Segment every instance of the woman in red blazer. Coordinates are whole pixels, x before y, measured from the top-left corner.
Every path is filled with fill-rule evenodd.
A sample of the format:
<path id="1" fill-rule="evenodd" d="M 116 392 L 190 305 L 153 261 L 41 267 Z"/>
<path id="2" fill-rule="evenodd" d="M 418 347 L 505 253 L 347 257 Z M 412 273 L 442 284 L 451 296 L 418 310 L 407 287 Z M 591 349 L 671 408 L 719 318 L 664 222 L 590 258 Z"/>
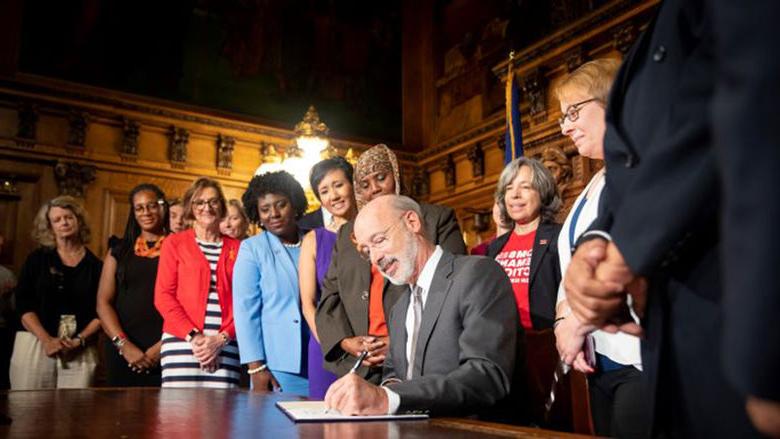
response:
<path id="1" fill-rule="evenodd" d="M 232 273 L 240 242 L 219 232 L 219 224 L 227 212 L 225 197 L 218 182 L 202 177 L 195 181 L 184 196 L 184 218 L 192 221 L 192 228 L 168 237 L 162 247 L 155 288 L 155 305 L 163 318 L 161 359 L 163 387 L 214 387 L 229 388 L 238 386 L 240 369 L 233 317 L 232 290 Z"/>

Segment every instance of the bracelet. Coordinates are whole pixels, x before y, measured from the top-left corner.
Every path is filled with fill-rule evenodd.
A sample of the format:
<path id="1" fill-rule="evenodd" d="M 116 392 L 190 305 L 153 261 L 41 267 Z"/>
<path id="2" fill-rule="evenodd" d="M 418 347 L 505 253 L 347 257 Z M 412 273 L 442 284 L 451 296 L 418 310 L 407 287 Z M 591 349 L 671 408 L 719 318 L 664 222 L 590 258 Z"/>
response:
<path id="1" fill-rule="evenodd" d="M 82 348 L 84 348 L 86 343 L 85 339 L 80 335 L 82 334 L 77 334 L 72 338 L 79 340 L 80 346 Z"/>
<path id="2" fill-rule="evenodd" d="M 560 322 L 564 320 L 567 317 L 559 317 L 555 319 L 553 325 L 553 329 L 555 329 Z"/>
<path id="3" fill-rule="evenodd" d="M 247 372 L 249 375 L 253 375 L 258 373 L 262 371 L 267 369 L 267 364 L 262 364 L 262 365 L 252 369 L 248 369 Z"/>
<path id="4" fill-rule="evenodd" d="M 126 335 L 122 332 L 121 332 L 111 339 L 111 340 L 114 345 L 117 349 L 117 350 L 121 350 L 122 346 L 126 343 L 127 339 Z"/>
<path id="5" fill-rule="evenodd" d="M 223 341 L 223 346 L 226 346 L 229 342 L 230 341 L 229 336 L 225 333 L 223 332 L 219 333 L 219 334 Z"/>

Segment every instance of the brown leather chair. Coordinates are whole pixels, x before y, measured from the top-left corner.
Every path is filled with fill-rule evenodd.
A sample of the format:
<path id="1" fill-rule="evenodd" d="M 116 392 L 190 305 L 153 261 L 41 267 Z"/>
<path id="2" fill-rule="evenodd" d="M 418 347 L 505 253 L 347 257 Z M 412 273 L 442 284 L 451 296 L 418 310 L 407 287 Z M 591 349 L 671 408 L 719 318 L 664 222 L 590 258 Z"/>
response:
<path id="1" fill-rule="evenodd" d="M 527 396 L 527 407 L 530 409 L 531 423 L 544 428 L 593 435 L 594 431 L 590 411 L 587 380 L 584 374 L 572 370 L 560 379 L 556 387 L 555 401 L 549 413 L 546 413 L 545 404 L 549 396 L 555 370 L 559 362 L 559 357 L 555 344 L 555 338 L 552 328 L 538 331 L 528 330 L 525 334 Z"/>

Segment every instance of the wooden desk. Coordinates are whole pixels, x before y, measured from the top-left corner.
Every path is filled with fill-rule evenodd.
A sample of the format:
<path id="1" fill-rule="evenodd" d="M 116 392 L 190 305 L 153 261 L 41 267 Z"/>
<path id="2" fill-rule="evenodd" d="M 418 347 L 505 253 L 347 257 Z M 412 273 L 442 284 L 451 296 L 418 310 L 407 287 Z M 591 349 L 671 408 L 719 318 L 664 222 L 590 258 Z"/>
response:
<path id="1" fill-rule="evenodd" d="M 274 406 L 275 402 L 299 398 L 274 394 L 259 394 L 241 390 L 177 389 L 145 388 L 141 389 L 96 388 L 80 390 L 0 391 L 0 412 L 12 417 L 12 424 L 0 426 L 0 437 L 19 438 L 171 438 L 175 439 L 228 438 L 316 438 L 341 439 L 350 437 L 389 439 L 412 437 L 430 439 L 440 438 L 453 439 L 472 437 L 581 438 L 585 436 L 528 428 L 501 425 L 463 419 L 443 418 L 423 421 L 323 423 L 295 424 Z"/>

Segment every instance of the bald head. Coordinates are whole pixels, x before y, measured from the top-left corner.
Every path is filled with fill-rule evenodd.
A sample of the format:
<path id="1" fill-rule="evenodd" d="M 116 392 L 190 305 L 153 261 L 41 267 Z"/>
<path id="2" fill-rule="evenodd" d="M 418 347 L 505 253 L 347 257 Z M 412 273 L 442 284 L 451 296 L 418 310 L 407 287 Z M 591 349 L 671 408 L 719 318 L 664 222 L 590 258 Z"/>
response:
<path id="1" fill-rule="evenodd" d="M 359 251 L 370 259 L 389 280 L 396 284 L 412 283 L 435 247 L 426 237 L 420 206 L 412 198 L 396 195 L 385 195 L 373 199 L 359 212 L 354 224 L 354 232 Z"/>

